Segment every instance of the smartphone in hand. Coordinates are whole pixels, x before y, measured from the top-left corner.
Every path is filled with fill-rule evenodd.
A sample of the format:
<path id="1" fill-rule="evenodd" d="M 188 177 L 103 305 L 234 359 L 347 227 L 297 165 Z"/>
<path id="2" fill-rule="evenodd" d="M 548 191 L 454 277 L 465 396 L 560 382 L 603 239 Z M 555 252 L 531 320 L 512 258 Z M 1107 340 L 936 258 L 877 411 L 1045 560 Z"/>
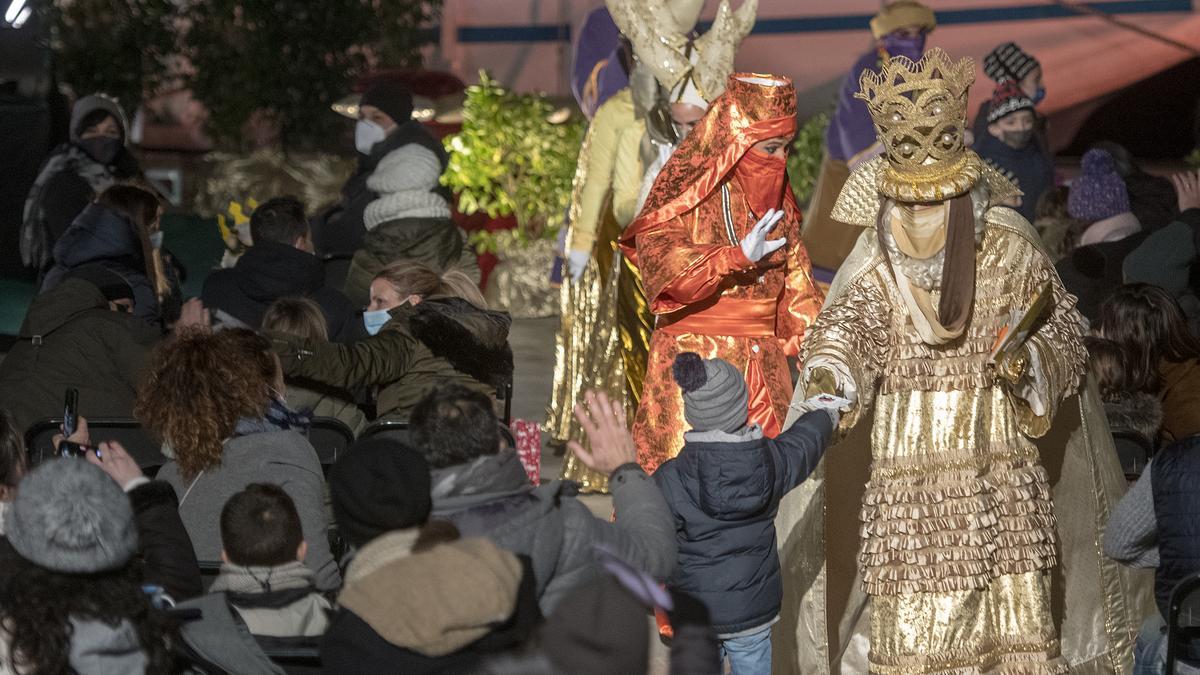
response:
<path id="1" fill-rule="evenodd" d="M 78 423 L 78 390 L 73 388 L 68 388 L 65 393 L 64 411 L 62 425 L 62 432 L 65 437 L 70 437 L 76 432 Z"/>

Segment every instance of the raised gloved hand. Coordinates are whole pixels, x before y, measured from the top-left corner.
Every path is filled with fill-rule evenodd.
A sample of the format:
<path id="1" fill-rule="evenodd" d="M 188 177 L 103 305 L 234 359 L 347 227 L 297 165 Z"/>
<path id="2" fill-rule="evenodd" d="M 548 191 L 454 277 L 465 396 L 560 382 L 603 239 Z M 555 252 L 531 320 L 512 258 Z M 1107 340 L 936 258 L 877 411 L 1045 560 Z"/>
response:
<path id="1" fill-rule="evenodd" d="M 766 256 L 787 244 L 786 237 L 768 241 L 767 237 L 784 215 L 784 210 L 770 209 L 741 241 L 741 249 L 746 258 L 752 263 L 756 263 Z"/>
<path id="2" fill-rule="evenodd" d="M 591 256 L 590 252 L 578 250 L 568 250 L 567 264 L 569 273 L 573 280 L 578 281 L 584 273 L 587 264 Z"/>

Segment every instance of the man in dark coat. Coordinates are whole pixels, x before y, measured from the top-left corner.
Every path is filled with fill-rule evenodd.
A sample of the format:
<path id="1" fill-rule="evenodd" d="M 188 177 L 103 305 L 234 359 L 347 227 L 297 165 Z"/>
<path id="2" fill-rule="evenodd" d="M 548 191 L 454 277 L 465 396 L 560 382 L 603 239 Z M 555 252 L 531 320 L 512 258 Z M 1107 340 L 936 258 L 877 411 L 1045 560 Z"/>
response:
<path id="1" fill-rule="evenodd" d="M 10 411 L 18 428 L 24 430 L 40 419 L 61 415 L 66 388 L 78 388 L 80 411 L 92 417 L 131 417 L 136 394 L 137 376 L 149 351 L 160 336 L 159 331 L 128 313 L 133 307 L 133 290 L 120 275 L 98 264 L 77 269 L 55 288 L 38 296 L 28 310 L 16 343 L 0 365 L 0 405 Z"/>
<path id="2" fill-rule="evenodd" d="M 214 272 L 206 279 L 202 294 L 203 303 L 212 310 L 218 323 L 235 327 L 260 328 L 264 314 L 275 300 L 285 297 L 306 297 L 318 303 L 326 317 L 329 339 L 339 342 L 348 342 L 363 336 L 354 306 L 339 291 L 326 287 L 323 265 L 313 254 L 312 240 L 303 206 L 293 197 L 276 197 L 262 204 L 251 215 L 250 228 L 253 245 L 232 268 Z"/>
<path id="3" fill-rule="evenodd" d="M 503 549 L 531 558 L 542 612 L 548 615 L 574 587 L 601 574 L 593 546 L 606 546 L 617 556 L 658 579 L 666 579 L 676 566 L 675 526 L 661 494 L 636 461 L 636 449 L 617 407 L 603 395 L 589 394 L 590 417 L 576 408 L 591 445 L 591 453 L 574 443 L 571 450 L 590 468 L 609 475 L 615 519 L 597 519 L 576 496 L 577 485 L 566 481 L 553 481 L 533 488 L 515 450 L 502 445 L 491 401 L 484 395 L 454 384 L 433 390 L 414 408 L 410 430 L 414 447 L 426 457 L 432 472 L 432 518 L 452 521 L 464 538 L 485 537 Z"/>

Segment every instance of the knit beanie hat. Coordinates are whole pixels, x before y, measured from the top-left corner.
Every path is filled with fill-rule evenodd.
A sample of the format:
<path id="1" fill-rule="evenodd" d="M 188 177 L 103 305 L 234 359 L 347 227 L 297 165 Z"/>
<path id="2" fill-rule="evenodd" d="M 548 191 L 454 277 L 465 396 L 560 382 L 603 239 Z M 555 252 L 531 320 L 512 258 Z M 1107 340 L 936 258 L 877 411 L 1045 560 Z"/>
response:
<path id="1" fill-rule="evenodd" d="M 429 468 L 423 456 L 400 441 L 383 438 L 376 438 L 356 442 L 334 465 L 328 478 L 334 515 L 339 531 L 349 544 L 360 549 L 373 539 L 388 532 L 423 525 L 428 519 L 431 508 Z"/>
<path id="2" fill-rule="evenodd" d="M 116 272 L 99 264 L 91 264 L 76 268 L 67 275 L 66 279 L 79 279 L 95 286 L 100 291 L 107 301 L 115 301 L 124 299 L 133 300 L 134 296 L 132 288 L 126 279 Z"/>
<path id="3" fill-rule="evenodd" d="M 605 675 L 609 673 L 638 674 L 647 672 L 649 642 L 645 607 L 611 576 L 605 575 L 574 590 L 565 597 L 541 628 L 540 633 L 541 648 L 547 657 L 561 672 L 585 675 Z"/>
<path id="4" fill-rule="evenodd" d="M 748 394 L 743 373 L 727 362 L 718 358 L 703 360 L 697 353 L 683 352 L 676 357 L 672 369 L 674 378 L 682 390 L 685 418 L 693 430 L 699 432 L 717 430 L 733 433 L 745 426 L 748 416 Z"/>
<path id="5" fill-rule="evenodd" d="M 998 84 L 993 93 L 986 121 L 991 124 L 1013 113 L 1023 110 L 1033 111 L 1035 107 L 1033 102 L 1021 89 L 1017 83 L 1011 80 L 1006 80 Z"/>
<path id="6" fill-rule="evenodd" d="M 67 573 L 94 573 L 118 569 L 124 566 L 137 551 L 138 535 L 129 498 L 117 484 L 99 468 L 82 459 L 62 458 L 41 463 L 20 482 L 15 501 L 4 513 L 4 531 L 11 545 L 23 558 L 45 569 Z"/>
<path id="7" fill-rule="evenodd" d="M 411 93 L 407 87 L 401 83 L 390 81 L 383 81 L 372 86 L 364 92 L 359 101 L 359 108 L 368 105 L 374 106 L 393 119 L 396 125 L 402 125 L 411 119 L 414 107 Z"/>
<path id="8" fill-rule="evenodd" d="M 1093 149 L 1086 152 L 1082 158 L 1080 175 L 1071 182 L 1068 198 L 1068 212 L 1071 217 L 1082 221 L 1093 222 L 1105 219 L 1131 211 L 1127 189 L 1123 180 L 1117 171 L 1113 157 L 1105 150 Z"/>
<path id="9" fill-rule="evenodd" d="M 1008 42 L 997 47 L 985 56 L 983 63 L 984 72 L 992 81 L 999 82 L 1007 80 L 1014 80 L 1018 82 L 1040 65 L 1037 59 L 1024 51 L 1013 42 Z"/>

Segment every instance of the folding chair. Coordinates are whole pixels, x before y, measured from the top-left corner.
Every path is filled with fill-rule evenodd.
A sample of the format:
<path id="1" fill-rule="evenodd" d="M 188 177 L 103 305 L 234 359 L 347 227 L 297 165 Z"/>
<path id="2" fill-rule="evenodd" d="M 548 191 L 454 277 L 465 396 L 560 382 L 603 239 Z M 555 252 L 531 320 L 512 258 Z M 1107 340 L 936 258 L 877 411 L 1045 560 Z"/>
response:
<path id="1" fill-rule="evenodd" d="M 1119 461 L 1128 480 L 1136 480 L 1141 474 L 1154 451 L 1154 446 L 1152 442 L 1139 433 L 1126 430 L 1117 430 L 1112 433 L 1114 445 Z"/>
<path id="2" fill-rule="evenodd" d="M 161 445 L 143 430 L 139 421 L 133 418 L 88 418 L 89 433 L 93 444 L 97 445 L 106 441 L 115 441 L 120 443 L 148 476 L 153 477 L 161 466 L 169 460 L 161 453 Z M 58 455 L 51 439 L 61 432 L 62 417 L 44 419 L 32 425 L 25 433 L 25 443 L 31 467 Z"/>
<path id="3" fill-rule="evenodd" d="M 392 420 L 385 419 L 381 420 L 377 420 L 366 427 L 358 436 L 358 440 L 363 440 L 377 436 L 381 436 L 407 442 L 409 425 L 406 420 Z"/>
<path id="4" fill-rule="evenodd" d="M 346 424 L 335 418 L 323 417 L 313 418 L 308 433 L 308 440 L 315 449 L 323 469 L 327 473 L 329 468 L 334 464 L 339 456 L 344 453 L 355 440 L 353 432 Z"/>
<path id="5" fill-rule="evenodd" d="M 1187 576 L 1177 584 L 1171 595 L 1167 620 L 1167 650 L 1165 668 L 1166 675 L 1175 675 L 1176 665 L 1189 652 L 1200 652 L 1200 572 Z"/>

